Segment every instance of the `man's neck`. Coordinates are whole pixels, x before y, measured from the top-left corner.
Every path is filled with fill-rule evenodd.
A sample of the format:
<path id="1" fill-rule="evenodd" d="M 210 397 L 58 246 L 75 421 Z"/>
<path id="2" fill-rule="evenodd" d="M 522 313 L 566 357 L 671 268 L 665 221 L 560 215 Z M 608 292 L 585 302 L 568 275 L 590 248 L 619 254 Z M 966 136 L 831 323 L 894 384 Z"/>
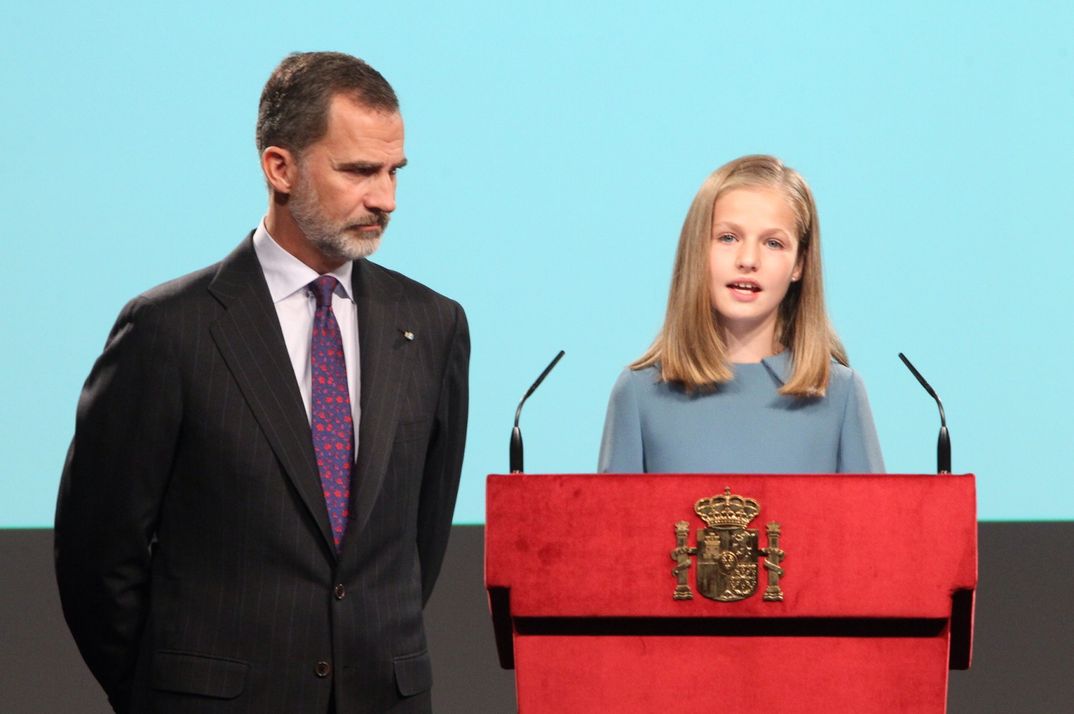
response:
<path id="1" fill-rule="evenodd" d="M 271 200 L 265 220 L 265 228 L 278 245 L 321 275 L 329 273 L 343 264 L 344 260 L 330 259 L 310 243 L 284 204 L 276 200 Z"/>

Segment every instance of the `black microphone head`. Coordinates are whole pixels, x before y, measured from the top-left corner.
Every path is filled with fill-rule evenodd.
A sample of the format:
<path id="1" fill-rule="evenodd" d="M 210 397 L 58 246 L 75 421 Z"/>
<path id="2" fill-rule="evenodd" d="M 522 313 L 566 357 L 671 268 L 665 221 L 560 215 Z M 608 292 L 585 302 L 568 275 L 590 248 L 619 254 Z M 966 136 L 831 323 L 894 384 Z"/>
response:
<path id="1" fill-rule="evenodd" d="M 509 455 L 509 461 L 510 473 L 523 473 L 523 443 L 520 429 L 517 425 L 513 427 L 510 440 Z"/>
<path id="2" fill-rule="evenodd" d="M 948 474 L 952 472 L 951 459 L 951 443 L 948 429 L 945 425 L 940 428 L 937 447 L 937 469 L 938 473 Z"/>

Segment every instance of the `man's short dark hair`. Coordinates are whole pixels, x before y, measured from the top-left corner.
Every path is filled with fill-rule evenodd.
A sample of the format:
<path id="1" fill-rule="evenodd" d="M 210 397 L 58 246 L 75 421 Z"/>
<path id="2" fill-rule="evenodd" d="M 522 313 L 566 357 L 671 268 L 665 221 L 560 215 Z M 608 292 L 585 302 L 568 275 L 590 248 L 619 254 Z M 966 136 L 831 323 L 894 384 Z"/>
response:
<path id="1" fill-rule="evenodd" d="M 392 113 L 399 112 L 398 100 L 393 89 L 381 74 L 362 60 L 347 54 L 335 52 L 290 53 L 274 70 L 261 93 L 256 131 L 256 140 L 259 154 L 271 145 L 284 148 L 297 154 L 326 134 L 330 101 L 336 94 L 348 96 L 369 109 Z"/>

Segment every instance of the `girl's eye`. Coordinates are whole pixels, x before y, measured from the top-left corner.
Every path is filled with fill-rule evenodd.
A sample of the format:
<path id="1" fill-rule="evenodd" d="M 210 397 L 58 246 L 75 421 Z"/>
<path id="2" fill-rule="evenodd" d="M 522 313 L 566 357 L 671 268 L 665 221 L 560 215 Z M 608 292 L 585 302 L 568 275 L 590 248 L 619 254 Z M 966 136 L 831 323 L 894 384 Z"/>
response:
<path id="1" fill-rule="evenodd" d="M 723 243 L 733 243 L 736 239 L 734 234 L 725 233 L 717 236 L 717 241 Z"/>
<path id="2" fill-rule="evenodd" d="M 784 244 L 779 240 L 774 238 L 771 238 L 765 241 L 766 246 L 772 249 L 778 250 L 784 248 Z"/>

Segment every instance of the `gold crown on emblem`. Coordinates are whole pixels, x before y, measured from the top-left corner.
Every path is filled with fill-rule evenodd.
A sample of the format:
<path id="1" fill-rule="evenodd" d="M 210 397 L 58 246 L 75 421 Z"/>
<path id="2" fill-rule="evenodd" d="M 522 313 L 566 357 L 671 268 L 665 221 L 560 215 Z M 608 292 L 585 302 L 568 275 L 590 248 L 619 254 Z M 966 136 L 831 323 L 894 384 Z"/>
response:
<path id="1" fill-rule="evenodd" d="M 730 487 L 725 487 L 724 494 L 698 500 L 695 504 L 695 512 L 709 527 L 734 527 L 745 528 L 760 511 L 760 506 L 756 500 L 731 493 Z"/>

